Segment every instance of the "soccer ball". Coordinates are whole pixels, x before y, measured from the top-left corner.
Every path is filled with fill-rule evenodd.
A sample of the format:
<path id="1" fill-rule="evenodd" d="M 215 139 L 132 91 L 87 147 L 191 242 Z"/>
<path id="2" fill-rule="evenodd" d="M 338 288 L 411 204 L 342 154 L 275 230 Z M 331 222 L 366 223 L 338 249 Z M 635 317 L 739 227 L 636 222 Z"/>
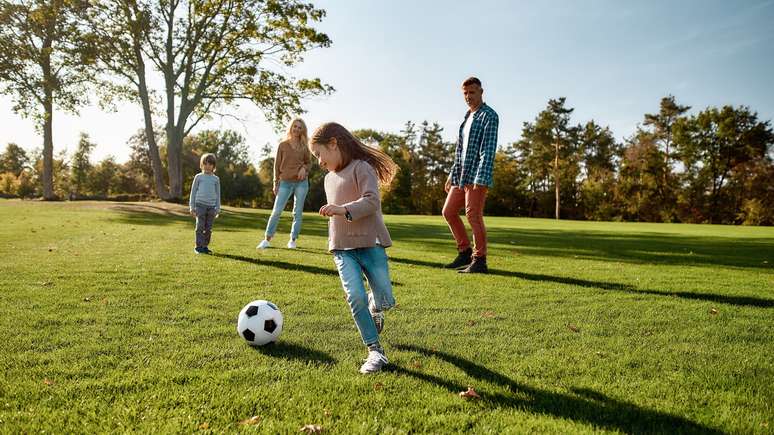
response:
<path id="1" fill-rule="evenodd" d="M 239 313 L 237 325 L 237 333 L 251 345 L 256 346 L 261 346 L 277 340 L 282 332 L 283 326 L 283 316 L 277 306 L 272 303 L 265 300 L 257 300 L 247 304 Z"/>

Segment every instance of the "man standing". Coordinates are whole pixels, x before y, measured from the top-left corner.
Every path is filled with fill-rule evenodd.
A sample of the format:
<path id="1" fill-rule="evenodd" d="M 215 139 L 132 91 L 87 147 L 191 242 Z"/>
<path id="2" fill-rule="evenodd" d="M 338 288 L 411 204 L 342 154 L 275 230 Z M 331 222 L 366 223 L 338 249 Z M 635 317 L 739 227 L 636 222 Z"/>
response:
<path id="1" fill-rule="evenodd" d="M 458 269 L 462 273 L 488 273 L 486 260 L 487 250 L 486 231 L 483 219 L 484 206 L 487 190 L 492 184 L 492 172 L 496 151 L 499 119 L 497 113 L 483 102 L 481 82 L 478 78 L 470 77 L 463 82 L 462 89 L 465 100 L 469 108 L 460 127 L 454 162 L 448 179 L 445 184 L 447 195 L 443 210 L 443 215 L 456 241 L 458 253 L 457 258 L 444 267 Z M 459 211 L 463 206 L 473 234 L 474 247 L 472 248 L 464 225 L 459 215 Z"/>

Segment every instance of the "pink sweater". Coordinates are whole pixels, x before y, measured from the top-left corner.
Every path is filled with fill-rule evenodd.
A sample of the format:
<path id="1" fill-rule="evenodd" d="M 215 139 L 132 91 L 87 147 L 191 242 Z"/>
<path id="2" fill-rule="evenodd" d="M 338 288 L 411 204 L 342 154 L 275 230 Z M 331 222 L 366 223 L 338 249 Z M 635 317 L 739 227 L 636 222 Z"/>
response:
<path id="1" fill-rule="evenodd" d="M 329 250 L 352 249 L 376 246 L 377 237 L 381 246 L 386 247 L 391 246 L 392 242 L 382 216 L 378 179 L 375 171 L 371 165 L 361 160 L 353 160 L 344 168 L 335 172 L 331 171 L 326 176 L 324 181 L 327 203 L 346 207 L 353 219 L 349 223 L 344 216 L 332 216 L 329 221 Z"/>

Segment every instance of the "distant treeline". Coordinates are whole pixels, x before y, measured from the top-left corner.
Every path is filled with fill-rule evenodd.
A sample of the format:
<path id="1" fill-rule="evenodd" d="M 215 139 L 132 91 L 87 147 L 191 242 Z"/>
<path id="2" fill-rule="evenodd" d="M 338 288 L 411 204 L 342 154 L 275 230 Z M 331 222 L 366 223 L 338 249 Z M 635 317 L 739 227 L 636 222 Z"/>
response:
<path id="1" fill-rule="evenodd" d="M 662 99 L 658 113 L 646 114 L 642 123 L 623 143 L 617 142 L 609 128 L 592 121 L 574 124 L 564 98 L 552 99 L 533 121 L 524 123 L 521 139 L 499 147 L 494 168 L 494 185 L 487 196 L 486 215 L 545 217 L 569 219 L 774 225 L 774 164 L 771 157 L 774 135 L 769 121 L 762 121 L 747 107 L 712 107 L 688 116 L 689 106 L 679 105 L 671 95 Z M 453 162 L 455 142 L 444 141 L 438 123 L 407 123 L 400 132 L 383 132 L 367 129 L 354 131 L 365 143 L 383 149 L 401 169 L 383 193 L 383 212 L 394 214 L 440 214 L 445 198 L 444 183 Z M 54 160 L 54 190 L 59 198 L 133 200 L 154 198 L 152 172 L 144 129 L 127 141 L 132 153 L 126 164 L 108 158 L 95 164 L 89 158 L 94 145 L 84 132 L 73 155 L 58 155 Z M 186 136 L 183 146 L 184 189 L 189 189 L 201 154 L 210 151 L 218 156 L 217 173 L 221 180 L 223 202 L 230 205 L 267 208 L 272 207 L 272 146 L 266 145 L 257 168 L 250 160 L 244 138 L 233 131 L 206 131 Z M 0 156 L 0 191 L 2 195 L 28 198 L 41 196 L 42 159 L 38 151 L 28 155 L 21 147 L 11 142 Z M 324 203 L 323 171 L 315 165 L 310 173 L 310 189 L 305 209 L 315 211 Z"/>

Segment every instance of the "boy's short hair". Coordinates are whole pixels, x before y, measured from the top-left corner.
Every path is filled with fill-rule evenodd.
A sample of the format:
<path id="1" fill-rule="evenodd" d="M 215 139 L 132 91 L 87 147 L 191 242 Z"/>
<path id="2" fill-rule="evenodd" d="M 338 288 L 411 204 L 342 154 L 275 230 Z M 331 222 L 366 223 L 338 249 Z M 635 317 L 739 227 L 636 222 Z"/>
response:
<path id="1" fill-rule="evenodd" d="M 482 85 L 481 81 L 476 77 L 469 77 L 464 81 L 462 85 L 463 87 L 471 85 L 478 85 L 480 88 Z"/>
<path id="2" fill-rule="evenodd" d="M 200 166 L 203 166 L 205 163 L 214 166 L 216 165 L 216 157 L 214 154 L 210 153 L 206 153 L 201 156 L 200 161 Z"/>

